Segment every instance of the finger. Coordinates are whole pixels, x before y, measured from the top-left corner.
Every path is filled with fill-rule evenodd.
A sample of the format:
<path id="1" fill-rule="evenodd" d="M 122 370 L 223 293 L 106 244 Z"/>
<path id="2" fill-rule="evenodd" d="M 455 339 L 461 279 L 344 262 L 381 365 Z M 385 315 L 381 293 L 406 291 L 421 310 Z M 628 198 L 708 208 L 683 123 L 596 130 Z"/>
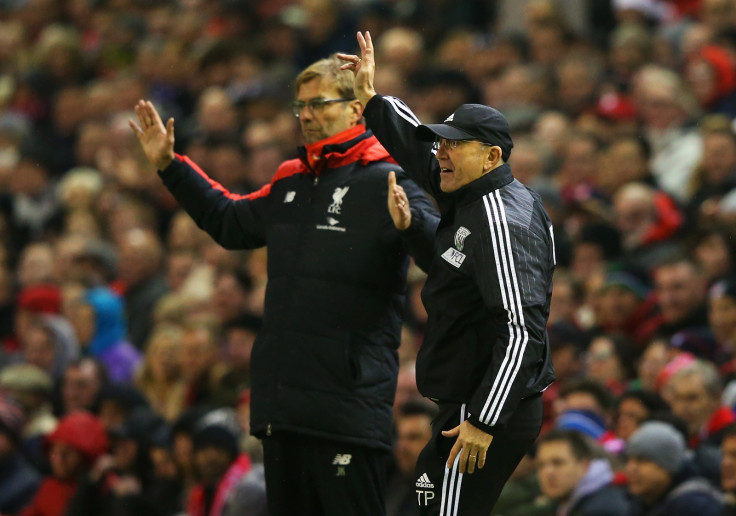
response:
<path id="1" fill-rule="evenodd" d="M 143 132 L 141 128 L 134 121 L 130 120 L 128 122 L 130 127 L 135 133 L 138 137 L 142 136 Z"/>
<path id="2" fill-rule="evenodd" d="M 472 474 L 475 470 L 477 456 L 468 452 L 467 471 L 468 474 Z"/>
<path id="3" fill-rule="evenodd" d="M 366 41 L 362 33 L 358 31 L 357 36 L 357 38 L 359 46 L 361 50 L 361 54 L 365 57 L 366 45 Z"/>
<path id="4" fill-rule="evenodd" d="M 175 119 L 171 118 L 167 121 L 166 128 L 167 137 L 172 143 L 174 140 L 174 120 Z"/>
<path id="5" fill-rule="evenodd" d="M 390 171 L 388 175 L 388 183 L 389 191 L 394 192 L 395 192 L 396 188 L 396 178 L 395 173 L 394 171 Z"/>
<path id="6" fill-rule="evenodd" d="M 152 119 L 156 126 L 164 128 L 164 125 L 157 111 L 153 105 L 151 101 L 147 101 L 148 108 L 151 115 Z"/>
<path id="7" fill-rule="evenodd" d="M 151 115 L 149 111 L 145 102 L 141 100 L 139 104 L 139 110 L 142 115 L 142 120 L 143 124 L 142 126 L 144 130 L 149 128 L 152 124 L 152 120 Z"/>
<path id="8" fill-rule="evenodd" d="M 350 63 L 354 63 L 358 58 L 358 56 L 354 55 L 341 53 L 337 53 L 336 56 L 341 60 L 345 61 L 349 61 Z"/>
<path id="9" fill-rule="evenodd" d="M 142 128 L 142 130 L 145 130 L 147 126 L 146 124 L 145 115 L 142 108 L 140 101 L 135 107 L 134 109 Z"/>
<path id="10" fill-rule="evenodd" d="M 460 442 L 456 441 L 449 454 L 446 466 L 451 469 L 452 468 L 457 456 L 460 452 L 462 448 L 461 447 Z"/>
<path id="11" fill-rule="evenodd" d="M 373 52 L 373 45 L 371 36 L 369 31 L 366 31 L 366 39 L 365 37 L 366 45 L 366 53 L 368 53 L 372 54 Z"/>
<path id="12" fill-rule="evenodd" d="M 467 447 L 463 447 L 460 453 L 459 466 L 459 472 L 463 475 L 466 471 L 468 461 L 468 457 L 469 453 Z"/>
<path id="13" fill-rule="evenodd" d="M 487 452 L 486 450 L 481 450 L 479 453 L 477 465 L 478 469 L 482 469 L 485 465 Z"/>
<path id="14" fill-rule="evenodd" d="M 444 431 L 442 431 L 442 435 L 446 437 L 453 437 L 459 435 L 460 430 L 460 426 L 458 425 L 452 429 Z"/>

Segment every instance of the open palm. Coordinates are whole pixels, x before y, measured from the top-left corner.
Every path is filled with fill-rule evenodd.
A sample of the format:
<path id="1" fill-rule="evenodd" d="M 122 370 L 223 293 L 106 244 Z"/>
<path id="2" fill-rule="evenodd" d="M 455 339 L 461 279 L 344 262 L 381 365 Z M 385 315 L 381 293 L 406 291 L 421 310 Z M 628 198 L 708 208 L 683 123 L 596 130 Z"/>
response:
<path id="1" fill-rule="evenodd" d="M 164 169 L 174 160 L 174 120 L 170 117 L 165 127 L 156 109 L 151 102 L 140 100 L 135 107 L 140 126 L 130 119 L 129 124 L 135 133 L 149 161 L 160 170 Z"/>

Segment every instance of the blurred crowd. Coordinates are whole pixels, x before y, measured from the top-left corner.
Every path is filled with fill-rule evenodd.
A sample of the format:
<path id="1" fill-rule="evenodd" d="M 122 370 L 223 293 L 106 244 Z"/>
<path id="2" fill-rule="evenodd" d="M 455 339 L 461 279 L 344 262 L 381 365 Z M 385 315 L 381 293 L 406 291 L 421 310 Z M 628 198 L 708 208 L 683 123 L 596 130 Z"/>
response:
<path id="1" fill-rule="evenodd" d="M 298 70 L 337 51 L 355 52 L 355 30 L 370 30 L 376 45 L 376 91 L 402 97 L 424 123 L 437 122 L 465 101 L 492 105 L 507 115 L 515 143 L 510 160 L 515 177 L 540 193 L 553 220 L 557 265 L 548 332 L 558 381 L 545 391 L 546 423 L 535 453 L 522 462 L 499 502 L 496 515 L 595 514 L 600 503 L 614 514 L 730 514 L 736 501 L 736 189 L 736 0 L 0 0 L 0 515 L 266 515 L 260 444 L 248 430 L 250 353 L 261 323 L 267 266 L 263 250 L 240 252 L 221 249 L 180 210 L 146 160 L 128 123 L 138 99 L 151 99 L 165 118 L 176 118 L 176 147 L 231 191 L 248 194 L 269 181 L 280 162 L 294 157 L 302 136 L 289 107 Z M 414 462 L 430 435 L 434 407 L 415 390 L 414 362 L 426 319 L 419 295 L 425 276 L 416 267 L 410 272 L 395 410 L 396 445 L 390 461 L 389 516 L 417 514 Z"/>

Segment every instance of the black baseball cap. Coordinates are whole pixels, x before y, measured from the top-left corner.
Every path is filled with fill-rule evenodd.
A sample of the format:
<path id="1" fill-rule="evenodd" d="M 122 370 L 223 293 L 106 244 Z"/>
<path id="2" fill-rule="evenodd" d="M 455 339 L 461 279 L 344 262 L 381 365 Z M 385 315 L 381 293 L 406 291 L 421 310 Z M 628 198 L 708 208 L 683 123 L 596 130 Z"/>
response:
<path id="1" fill-rule="evenodd" d="M 502 151 L 502 157 L 504 161 L 508 160 L 513 145 L 508 122 L 501 112 L 491 107 L 480 104 L 463 104 L 441 124 L 430 124 L 418 126 L 416 132 L 418 139 L 425 141 L 434 141 L 438 136 L 445 139 L 456 140 L 477 140 L 484 143 L 500 147 Z"/>

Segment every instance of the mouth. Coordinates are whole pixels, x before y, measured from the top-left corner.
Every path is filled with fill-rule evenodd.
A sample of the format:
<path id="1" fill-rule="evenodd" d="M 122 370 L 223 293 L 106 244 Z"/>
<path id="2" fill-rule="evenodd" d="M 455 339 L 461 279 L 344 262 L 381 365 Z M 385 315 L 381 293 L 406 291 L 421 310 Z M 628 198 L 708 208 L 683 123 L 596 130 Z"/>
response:
<path id="1" fill-rule="evenodd" d="M 450 174 L 454 172 L 455 171 L 446 167 L 441 167 L 440 169 L 440 173 L 443 174 Z"/>

